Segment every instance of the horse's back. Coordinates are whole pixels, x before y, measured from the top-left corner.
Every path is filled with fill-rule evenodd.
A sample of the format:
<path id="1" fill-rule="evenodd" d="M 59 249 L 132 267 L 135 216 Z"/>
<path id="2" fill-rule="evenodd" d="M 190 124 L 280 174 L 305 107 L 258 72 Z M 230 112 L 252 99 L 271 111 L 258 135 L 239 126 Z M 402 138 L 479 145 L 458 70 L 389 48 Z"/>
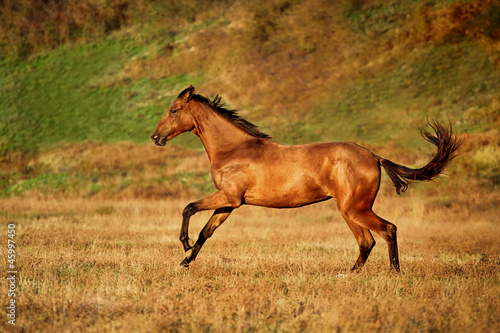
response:
<path id="1" fill-rule="evenodd" d="M 364 169 L 371 169 L 378 166 L 378 157 L 365 148 L 350 142 L 338 142 L 318 143 L 299 145 L 285 145 L 274 143 L 267 147 L 267 152 L 263 152 L 260 156 L 266 160 L 272 160 L 272 163 L 281 165 L 289 163 L 293 165 L 305 168 L 310 172 L 320 172 L 325 168 L 332 170 L 337 166 L 345 166 L 351 168 L 357 167 Z"/>

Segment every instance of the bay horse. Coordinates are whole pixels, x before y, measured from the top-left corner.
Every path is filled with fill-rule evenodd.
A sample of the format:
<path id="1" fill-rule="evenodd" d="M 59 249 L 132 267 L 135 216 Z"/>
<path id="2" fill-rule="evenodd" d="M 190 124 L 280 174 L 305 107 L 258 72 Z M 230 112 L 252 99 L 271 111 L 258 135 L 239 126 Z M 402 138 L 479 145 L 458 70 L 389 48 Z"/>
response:
<path id="1" fill-rule="evenodd" d="M 359 247 L 359 256 L 351 270 L 356 271 L 364 265 L 375 243 L 371 230 L 387 241 L 391 270 L 400 271 L 397 242 L 396 226 L 375 214 L 372 209 L 381 182 L 381 166 L 385 169 L 398 194 L 408 188 L 409 180 L 431 180 L 441 173 L 449 161 L 453 159 L 461 143 L 453 133 L 451 125 L 449 129 L 436 122 L 432 125 L 435 135 L 421 129 L 422 138 L 437 146 L 437 152 L 430 162 L 420 169 L 413 169 L 391 162 L 354 143 L 338 142 L 296 145 L 284 145 L 271 140 L 270 136 L 260 131 L 255 125 L 240 117 L 236 111 L 224 108 L 221 97 L 217 96 L 211 100 L 195 93 L 194 87 L 190 86 L 182 91 L 164 114 L 151 136 L 156 145 L 163 146 L 170 140 L 184 132 L 191 132 L 198 136 L 203 144 L 211 164 L 211 174 L 217 191 L 208 197 L 188 204 L 183 211 L 180 238 L 186 256 L 179 265 L 186 267 L 195 259 L 206 241 L 234 210 L 244 204 L 276 208 L 288 208 L 299 207 L 335 198 L 340 212 L 356 239 Z M 195 244 L 191 247 L 188 236 L 189 222 L 192 215 L 204 210 L 216 210 L 201 231 Z"/>

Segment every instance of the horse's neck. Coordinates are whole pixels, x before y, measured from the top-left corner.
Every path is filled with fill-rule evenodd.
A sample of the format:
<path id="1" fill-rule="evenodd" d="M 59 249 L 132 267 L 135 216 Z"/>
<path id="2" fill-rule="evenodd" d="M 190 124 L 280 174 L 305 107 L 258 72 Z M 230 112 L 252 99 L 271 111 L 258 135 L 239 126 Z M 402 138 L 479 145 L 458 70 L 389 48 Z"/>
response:
<path id="1" fill-rule="evenodd" d="M 220 115 L 215 112 L 210 110 L 210 112 L 205 113 L 201 116 L 197 117 L 197 124 L 194 132 L 201 140 L 204 146 L 210 161 L 213 163 L 217 157 L 227 152 L 235 150 L 242 145 L 242 143 L 251 138 L 250 135 Z"/>

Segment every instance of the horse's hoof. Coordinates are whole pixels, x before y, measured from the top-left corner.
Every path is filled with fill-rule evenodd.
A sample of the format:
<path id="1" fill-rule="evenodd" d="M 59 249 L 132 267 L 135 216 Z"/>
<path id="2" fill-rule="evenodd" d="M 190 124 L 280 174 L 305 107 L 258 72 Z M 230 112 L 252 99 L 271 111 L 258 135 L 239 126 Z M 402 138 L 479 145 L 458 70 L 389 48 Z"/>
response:
<path id="1" fill-rule="evenodd" d="M 180 266 L 188 268 L 186 267 L 189 267 L 189 263 L 188 258 L 185 258 L 180 264 Z"/>

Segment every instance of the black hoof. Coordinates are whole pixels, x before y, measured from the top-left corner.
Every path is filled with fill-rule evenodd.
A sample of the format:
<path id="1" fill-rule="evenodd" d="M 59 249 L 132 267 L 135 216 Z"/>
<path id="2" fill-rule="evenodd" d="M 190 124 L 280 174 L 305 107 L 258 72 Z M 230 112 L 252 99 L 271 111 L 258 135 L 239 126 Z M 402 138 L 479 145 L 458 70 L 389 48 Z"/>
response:
<path id="1" fill-rule="evenodd" d="M 189 267 L 189 262 L 187 258 L 185 258 L 180 264 L 180 266 L 185 267 Z"/>

